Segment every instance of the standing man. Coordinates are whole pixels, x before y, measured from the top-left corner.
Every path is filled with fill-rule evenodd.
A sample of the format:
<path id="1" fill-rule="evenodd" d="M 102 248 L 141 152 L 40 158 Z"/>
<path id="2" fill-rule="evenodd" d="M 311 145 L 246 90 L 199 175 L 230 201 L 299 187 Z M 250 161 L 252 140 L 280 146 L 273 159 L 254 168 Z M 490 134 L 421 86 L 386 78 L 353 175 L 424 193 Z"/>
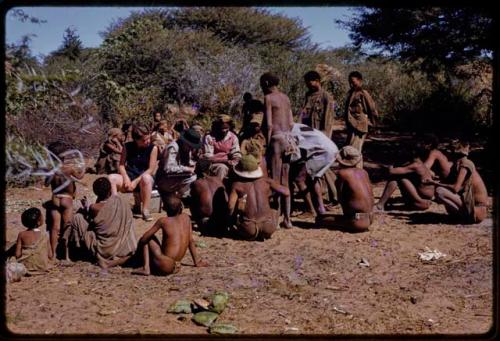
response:
<path id="1" fill-rule="evenodd" d="M 273 180 L 288 188 L 290 163 L 291 155 L 300 153 L 293 136 L 291 132 L 293 124 L 293 118 L 290 101 L 288 97 L 278 89 L 279 79 L 276 75 L 269 72 L 262 75 L 260 79 L 260 84 L 265 97 L 264 103 L 265 109 L 265 118 L 264 130 L 268 146 L 268 153 L 270 161 L 269 165 Z M 288 228 L 292 227 L 290 217 L 291 203 L 290 196 L 285 198 L 283 227 Z"/>
<path id="2" fill-rule="evenodd" d="M 369 93 L 362 88 L 363 79 L 361 73 L 357 71 L 354 71 L 350 73 L 348 78 L 350 87 L 347 98 L 345 115 L 348 134 L 346 144 L 354 147 L 362 153 L 362 148 L 368 131 L 368 127 L 373 125 L 375 120 L 378 116 L 378 114 L 375 103 Z M 357 166 L 358 168 L 362 168 L 362 161 Z"/>
<path id="3" fill-rule="evenodd" d="M 323 132 L 328 138 L 332 138 L 334 112 L 334 100 L 331 94 L 324 90 L 321 85 L 321 78 L 319 73 L 315 71 L 309 71 L 303 76 L 308 90 L 306 94 L 304 107 L 302 111 L 301 123 Z"/>
<path id="4" fill-rule="evenodd" d="M 304 80 L 308 89 L 305 100 L 305 105 L 302 111 L 301 123 L 321 131 L 330 139 L 332 139 L 334 116 L 334 108 L 335 102 L 331 94 L 322 88 L 321 81 L 321 77 L 319 73 L 315 71 L 309 71 L 304 76 Z M 335 185 L 335 173 L 329 169 L 323 174 L 323 183 L 327 188 L 330 201 L 333 203 L 337 203 L 337 195 Z"/>

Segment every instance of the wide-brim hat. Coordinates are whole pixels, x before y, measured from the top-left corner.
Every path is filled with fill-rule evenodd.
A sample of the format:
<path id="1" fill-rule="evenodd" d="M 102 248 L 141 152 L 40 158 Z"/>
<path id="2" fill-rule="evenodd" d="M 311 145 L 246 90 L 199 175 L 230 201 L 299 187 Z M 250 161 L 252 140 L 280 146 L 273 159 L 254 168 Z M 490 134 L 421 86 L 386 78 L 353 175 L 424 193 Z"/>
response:
<path id="1" fill-rule="evenodd" d="M 255 179 L 259 178 L 263 176 L 263 172 L 261 168 L 257 159 L 252 155 L 244 155 L 241 159 L 239 163 L 233 169 L 235 173 L 239 176 L 243 178 L 251 179 Z"/>
<path id="2" fill-rule="evenodd" d="M 186 143 L 191 147 L 194 149 L 200 149 L 202 145 L 202 141 L 201 136 L 199 132 L 192 128 L 188 128 L 190 129 L 185 130 L 181 133 L 180 138 L 181 141 Z"/>
<path id="3" fill-rule="evenodd" d="M 355 148 L 351 146 L 344 146 L 338 153 L 336 157 L 336 160 L 341 164 L 348 167 L 353 167 L 357 165 L 362 159 L 362 156 L 360 152 Z"/>

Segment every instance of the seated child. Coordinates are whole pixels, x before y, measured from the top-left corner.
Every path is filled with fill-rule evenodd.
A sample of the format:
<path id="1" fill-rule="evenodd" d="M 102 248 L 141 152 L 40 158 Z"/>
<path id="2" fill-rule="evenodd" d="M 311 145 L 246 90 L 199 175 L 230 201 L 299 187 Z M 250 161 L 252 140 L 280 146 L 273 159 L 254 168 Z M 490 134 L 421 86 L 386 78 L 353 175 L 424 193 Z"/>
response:
<path id="1" fill-rule="evenodd" d="M 101 145 L 99 157 L 96 163 L 95 168 L 96 174 L 106 174 L 117 173 L 120 159 L 123 147 L 123 144 L 125 140 L 125 136 L 122 131 L 118 128 L 111 128 L 108 133 L 108 139 Z"/>
<path id="2" fill-rule="evenodd" d="M 48 270 L 49 260 L 53 258 L 53 254 L 47 232 L 41 232 L 39 227 L 43 225 L 44 218 L 42 212 L 37 208 L 33 207 L 24 211 L 21 217 L 22 223 L 28 230 L 20 232 L 17 239 L 15 256 L 16 256 L 18 262 L 23 264 L 30 274 L 46 271 Z"/>
<path id="3" fill-rule="evenodd" d="M 152 273 L 160 275 L 166 275 L 177 272 L 180 267 L 180 262 L 189 248 L 195 266 L 206 266 L 207 264 L 199 259 L 192 234 L 191 220 L 188 214 L 182 213 L 182 203 L 179 197 L 173 194 L 168 194 L 163 201 L 163 205 L 167 213 L 167 217 L 163 217 L 157 220 L 153 227 L 146 231 L 139 241 L 137 250 L 143 252 L 144 263 L 143 268 L 131 273 L 146 276 Z M 162 239 L 161 243 L 154 235 L 160 228 L 162 231 Z"/>
<path id="4" fill-rule="evenodd" d="M 249 127 L 246 128 L 246 134 L 242 135 L 241 147 L 240 147 L 242 155 L 252 155 L 256 157 L 265 176 L 267 176 L 267 169 L 265 157 L 266 149 L 266 141 L 264 136 L 261 131 L 261 127 L 263 119 L 263 112 L 259 112 L 253 114 L 250 120 Z"/>
<path id="5" fill-rule="evenodd" d="M 153 127 L 153 132 L 151 136 L 151 142 L 159 148 L 159 152 L 163 151 L 164 148 L 173 141 L 175 140 L 175 134 L 173 130 L 169 128 L 169 124 L 166 120 L 162 120 Z"/>
<path id="6" fill-rule="evenodd" d="M 84 175 L 84 168 L 78 168 L 68 164 L 64 164 L 65 158 L 65 153 L 67 149 L 63 143 L 57 141 L 52 143 L 48 147 L 49 151 L 55 155 L 61 160 L 62 164 L 59 170 L 53 176 L 46 178 L 45 183 L 46 187 L 50 184 L 52 191 L 52 198 L 46 207 L 48 216 L 50 214 L 50 235 L 51 251 L 54 257 L 56 256 L 56 250 L 61 233 L 61 239 L 65 253 L 65 259 L 69 261 L 69 256 L 67 250 L 67 240 L 63 235 L 70 223 L 73 215 L 73 202 L 76 192 L 76 180 L 82 179 Z"/>

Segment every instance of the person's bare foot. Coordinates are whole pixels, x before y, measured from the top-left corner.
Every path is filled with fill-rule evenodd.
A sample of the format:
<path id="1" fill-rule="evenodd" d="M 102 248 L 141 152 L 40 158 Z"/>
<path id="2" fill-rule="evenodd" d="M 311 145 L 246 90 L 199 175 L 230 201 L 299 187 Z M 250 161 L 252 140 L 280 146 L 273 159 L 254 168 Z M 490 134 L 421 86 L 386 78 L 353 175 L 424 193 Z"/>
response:
<path id="1" fill-rule="evenodd" d="M 280 225 L 282 227 L 286 229 L 290 229 L 294 227 L 293 226 L 290 220 L 285 219 Z"/>
<path id="2" fill-rule="evenodd" d="M 373 206 L 373 212 L 384 212 L 385 210 L 384 205 L 378 204 L 377 204 Z"/>
<path id="3" fill-rule="evenodd" d="M 136 275 L 148 276 L 150 275 L 150 271 L 147 270 L 143 268 L 141 269 L 132 271 L 131 274 Z"/>

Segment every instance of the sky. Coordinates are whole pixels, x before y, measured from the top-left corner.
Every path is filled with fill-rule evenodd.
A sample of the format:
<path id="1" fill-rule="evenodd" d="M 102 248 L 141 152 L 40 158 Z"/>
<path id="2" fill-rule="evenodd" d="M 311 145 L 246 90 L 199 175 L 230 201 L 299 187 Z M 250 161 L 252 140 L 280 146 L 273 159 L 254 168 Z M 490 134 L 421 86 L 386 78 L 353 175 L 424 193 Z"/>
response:
<path id="1" fill-rule="evenodd" d="M 5 20 L 5 35 L 6 43 L 18 43 L 23 35 L 33 34 L 31 47 L 33 54 L 39 58 L 57 49 L 61 44 L 64 32 L 67 27 L 76 28 L 84 47 L 98 47 L 102 41 L 99 33 L 107 28 L 112 21 L 120 17 L 126 17 L 134 10 L 140 10 L 145 7 L 116 7 L 18 7 L 27 14 L 47 21 L 46 23 L 36 24 L 28 22 L 22 22 L 12 16 L 8 11 Z M 352 14 L 353 8 L 347 7 L 266 7 L 273 13 L 281 13 L 289 17 L 295 17 L 300 19 L 304 26 L 308 27 L 312 41 L 318 43 L 322 48 L 333 47 L 340 47 L 350 43 L 348 32 L 338 27 L 335 23 L 335 19 L 346 19 Z"/>

